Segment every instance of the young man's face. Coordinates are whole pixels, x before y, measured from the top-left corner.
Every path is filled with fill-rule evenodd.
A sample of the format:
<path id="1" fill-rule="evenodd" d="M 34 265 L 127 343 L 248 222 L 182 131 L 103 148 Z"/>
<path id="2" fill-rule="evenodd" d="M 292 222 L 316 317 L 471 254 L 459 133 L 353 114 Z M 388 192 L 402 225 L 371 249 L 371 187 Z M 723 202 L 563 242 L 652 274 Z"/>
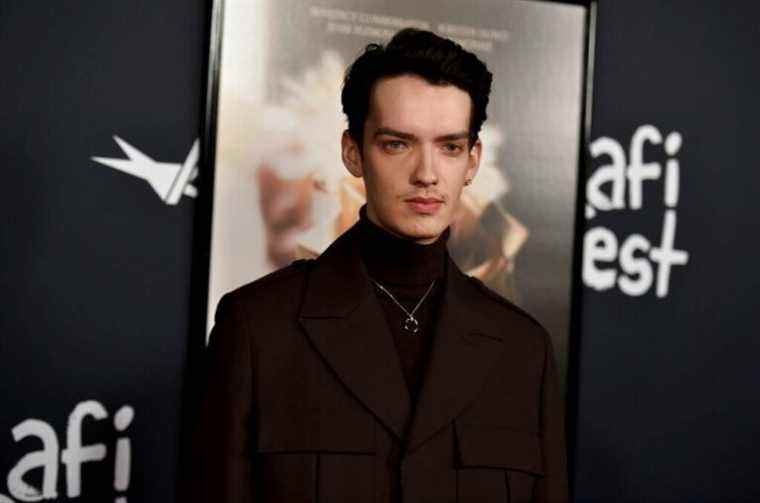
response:
<path id="1" fill-rule="evenodd" d="M 452 85 L 433 85 L 413 74 L 380 79 L 371 92 L 368 116 L 364 126 L 362 148 L 345 132 L 342 139 L 343 162 L 353 175 L 363 177 L 367 194 L 367 216 L 373 223 L 396 235 L 424 244 L 433 243 L 450 224 L 459 203 L 460 195 L 466 180 L 471 180 L 478 168 L 481 146 L 478 140 L 470 149 L 468 141 L 471 100 L 466 92 Z"/>

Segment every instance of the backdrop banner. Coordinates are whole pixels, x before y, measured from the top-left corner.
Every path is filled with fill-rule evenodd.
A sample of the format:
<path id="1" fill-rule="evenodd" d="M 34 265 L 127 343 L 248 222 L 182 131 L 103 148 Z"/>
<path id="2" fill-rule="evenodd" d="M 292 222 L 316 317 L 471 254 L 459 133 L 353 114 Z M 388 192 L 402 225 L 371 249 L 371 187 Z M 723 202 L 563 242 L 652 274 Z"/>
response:
<path id="1" fill-rule="evenodd" d="M 209 314 L 224 293 L 302 257 L 315 257 L 354 222 L 365 199 L 363 181 L 352 177 L 341 163 L 340 136 L 346 125 L 339 100 L 345 68 L 368 43 L 386 43 L 397 30 L 410 26 L 431 30 L 454 39 L 486 61 L 494 75 L 494 89 L 482 138 L 484 153 L 479 172 L 463 197 L 464 202 L 453 226 L 449 247 L 458 266 L 534 314 L 552 333 L 563 377 L 565 373 L 570 310 L 571 268 L 583 97 L 586 7 L 542 2 L 481 0 L 464 8 L 460 1 L 408 2 L 265 0 L 254 2 L 225 2 L 217 119 L 214 204 L 209 295 Z"/>
<path id="2" fill-rule="evenodd" d="M 188 328 L 194 206 L 206 47 L 206 7 L 202 1 L 171 0 L 158 2 L 3 2 L 0 11 L 0 57 L 4 67 L 0 84 L 0 164 L 3 168 L 0 280 L 0 503 L 36 501 L 134 503 L 175 501 L 182 384 Z"/>
<path id="3" fill-rule="evenodd" d="M 575 467 L 576 502 L 760 501 L 755 439 L 760 435 L 757 313 L 760 285 L 756 264 L 760 207 L 756 148 L 758 131 L 760 68 L 755 62 L 760 41 L 760 6 L 754 2 L 732 2 L 731 7 L 717 2 L 605 0 L 599 3 L 590 161 L 586 178 L 586 224 L 583 247 L 583 309 L 578 389 Z"/>

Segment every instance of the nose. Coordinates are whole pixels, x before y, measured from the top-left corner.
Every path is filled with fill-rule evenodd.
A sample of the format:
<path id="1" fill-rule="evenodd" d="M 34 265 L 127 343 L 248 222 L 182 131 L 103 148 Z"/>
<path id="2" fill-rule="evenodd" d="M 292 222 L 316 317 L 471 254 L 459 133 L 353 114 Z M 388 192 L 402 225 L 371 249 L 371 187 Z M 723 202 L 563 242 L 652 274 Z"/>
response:
<path id="1" fill-rule="evenodd" d="M 425 186 L 434 185 L 438 183 L 438 175 L 436 169 L 434 154 L 433 150 L 431 146 L 426 146 L 420 149 L 418 158 L 416 162 L 415 168 L 412 174 L 412 182 L 414 185 Z"/>

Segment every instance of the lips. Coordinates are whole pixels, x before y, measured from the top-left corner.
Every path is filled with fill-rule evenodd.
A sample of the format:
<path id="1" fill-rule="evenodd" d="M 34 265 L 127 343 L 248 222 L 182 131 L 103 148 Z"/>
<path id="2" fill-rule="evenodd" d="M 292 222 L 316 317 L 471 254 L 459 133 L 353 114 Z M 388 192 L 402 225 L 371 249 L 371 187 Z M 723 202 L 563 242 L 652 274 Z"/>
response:
<path id="1" fill-rule="evenodd" d="M 443 203 L 441 199 L 430 197 L 415 197 L 404 200 L 416 213 L 428 215 L 436 213 Z"/>

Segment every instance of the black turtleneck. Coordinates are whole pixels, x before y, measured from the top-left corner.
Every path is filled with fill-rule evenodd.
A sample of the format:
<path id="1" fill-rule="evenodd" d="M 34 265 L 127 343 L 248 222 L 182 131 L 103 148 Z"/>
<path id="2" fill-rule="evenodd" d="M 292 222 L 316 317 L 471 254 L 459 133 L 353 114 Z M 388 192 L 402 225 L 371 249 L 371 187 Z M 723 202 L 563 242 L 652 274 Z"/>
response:
<path id="1" fill-rule="evenodd" d="M 425 294 L 434 280 L 433 288 L 414 314 L 420 325 L 417 333 L 411 333 L 404 329 L 405 313 L 387 294 L 377 287 L 375 289 L 393 337 L 413 406 L 415 405 L 434 336 L 435 322 L 443 295 L 447 256 L 446 245 L 449 229 L 432 244 L 425 245 L 393 235 L 370 221 L 366 214 L 366 206 L 360 210 L 360 246 L 362 258 L 370 278 L 383 286 L 410 312 Z"/>

